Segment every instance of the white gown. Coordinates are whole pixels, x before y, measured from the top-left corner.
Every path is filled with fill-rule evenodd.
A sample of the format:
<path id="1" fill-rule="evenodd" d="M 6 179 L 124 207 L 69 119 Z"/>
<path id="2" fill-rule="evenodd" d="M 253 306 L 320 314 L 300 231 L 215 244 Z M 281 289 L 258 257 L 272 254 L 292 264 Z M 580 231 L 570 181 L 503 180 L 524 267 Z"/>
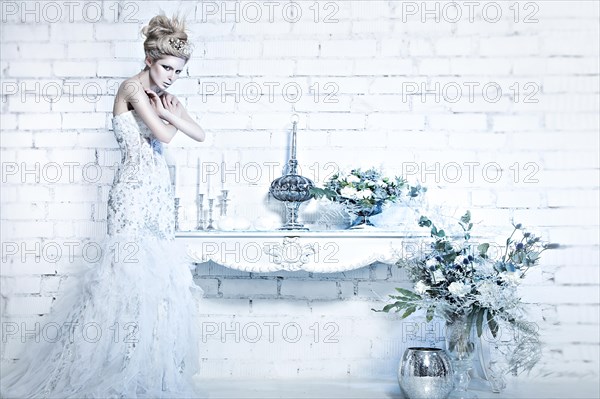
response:
<path id="1" fill-rule="evenodd" d="M 0 385 L 0 397 L 5 398 L 195 398 L 207 396 L 191 382 L 199 366 L 198 344 L 200 339 L 198 309 L 203 292 L 194 282 L 183 249 L 174 242 L 173 198 L 167 165 L 157 142 L 151 139 L 151 131 L 133 110 L 113 117 L 114 132 L 122 154 L 122 162 L 116 174 L 108 199 L 108 234 L 101 246 L 103 251 L 101 260 L 94 265 L 82 265 L 81 271 L 67 279 L 42 326 L 57 326 L 62 330 L 46 328 L 46 336 L 36 342 L 28 343 L 24 352 L 10 370 L 3 369 Z"/>

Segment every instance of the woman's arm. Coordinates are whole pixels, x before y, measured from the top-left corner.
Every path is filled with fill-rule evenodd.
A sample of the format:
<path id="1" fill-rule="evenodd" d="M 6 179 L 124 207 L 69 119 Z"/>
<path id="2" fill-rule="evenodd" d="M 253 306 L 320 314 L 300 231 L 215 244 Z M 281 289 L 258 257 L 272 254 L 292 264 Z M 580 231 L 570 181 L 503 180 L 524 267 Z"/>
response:
<path id="1" fill-rule="evenodd" d="M 139 116 L 150 129 L 156 139 L 162 142 L 169 143 L 177 132 L 177 127 L 172 125 L 166 124 L 161 118 L 156 105 L 152 99 L 139 81 L 131 80 L 124 87 L 126 86 L 125 100 L 131 104 Z M 164 108 L 161 103 L 159 108 Z M 157 98 L 156 94 L 152 92 Z"/>
<path id="2" fill-rule="evenodd" d="M 160 113 L 160 117 L 171 125 L 175 127 L 194 140 L 201 142 L 205 140 L 205 132 L 187 112 L 185 108 L 176 97 L 168 93 L 165 93 L 159 97 L 164 110 L 156 111 Z M 151 91 L 147 94 L 151 97 L 151 101 L 157 101 L 153 97 L 158 95 Z"/>

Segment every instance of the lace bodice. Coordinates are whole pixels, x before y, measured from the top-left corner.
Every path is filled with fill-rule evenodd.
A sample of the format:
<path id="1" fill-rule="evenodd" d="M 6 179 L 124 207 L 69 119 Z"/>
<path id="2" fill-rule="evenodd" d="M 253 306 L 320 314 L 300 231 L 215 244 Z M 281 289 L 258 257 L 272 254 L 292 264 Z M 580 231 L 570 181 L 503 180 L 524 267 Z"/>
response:
<path id="1" fill-rule="evenodd" d="M 133 110 L 115 116 L 112 121 L 115 136 L 121 151 L 121 162 L 115 176 L 108 198 L 108 232 L 110 236 L 116 235 L 139 236 L 151 235 L 159 238 L 174 239 L 174 203 L 168 168 L 162 153 L 160 145 L 156 145 L 151 131 Z"/>

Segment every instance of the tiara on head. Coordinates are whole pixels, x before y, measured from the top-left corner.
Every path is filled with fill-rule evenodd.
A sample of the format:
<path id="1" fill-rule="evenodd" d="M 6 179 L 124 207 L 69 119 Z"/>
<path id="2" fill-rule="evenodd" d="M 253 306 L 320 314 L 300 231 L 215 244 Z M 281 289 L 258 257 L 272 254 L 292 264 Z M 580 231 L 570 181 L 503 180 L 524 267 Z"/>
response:
<path id="1" fill-rule="evenodd" d="M 169 40 L 169 44 L 170 44 L 172 48 L 180 52 L 184 55 L 186 56 L 190 56 L 192 51 L 192 46 L 189 42 L 182 40 L 178 38 L 170 38 Z"/>

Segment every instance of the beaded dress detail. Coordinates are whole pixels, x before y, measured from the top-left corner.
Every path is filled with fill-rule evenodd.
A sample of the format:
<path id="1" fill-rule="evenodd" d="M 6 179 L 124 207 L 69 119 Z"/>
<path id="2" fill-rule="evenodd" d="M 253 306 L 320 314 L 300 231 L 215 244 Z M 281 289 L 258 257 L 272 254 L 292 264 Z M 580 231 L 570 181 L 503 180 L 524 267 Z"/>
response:
<path id="1" fill-rule="evenodd" d="M 121 151 L 121 163 L 115 175 L 108 199 L 108 234 L 101 244 L 102 256 L 97 263 L 84 264 L 63 283 L 48 315 L 40 322 L 42 334 L 26 345 L 17 362 L 7 371 L 3 365 L 0 397 L 5 398 L 196 398 L 208 397 L 193 381 L 192 377 L 198 371 L 200 334 L 199 307 L 204 291 L 193 282 L 190 263 L 186 258 L 185 249 L 174 240 L 173 196 L 167 165 L 158 142 L 154 141 L 150 130 L 134 111 L 129 111 L 112 118 L 114 133 Z"/>

